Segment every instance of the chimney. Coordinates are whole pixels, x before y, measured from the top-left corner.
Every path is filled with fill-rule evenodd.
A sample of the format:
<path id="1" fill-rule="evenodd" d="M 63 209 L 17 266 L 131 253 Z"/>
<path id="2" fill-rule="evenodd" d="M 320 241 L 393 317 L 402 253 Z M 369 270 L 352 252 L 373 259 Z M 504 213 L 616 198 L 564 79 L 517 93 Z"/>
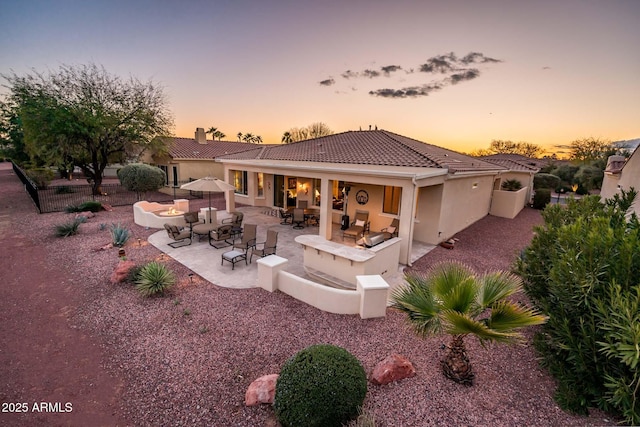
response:
<path id="1" fill-rule="evenodd" d="M 195 140 L 200 144 L 206 144 L 206 134 L 204 128 L 196 128 L 195 136 Z"/>

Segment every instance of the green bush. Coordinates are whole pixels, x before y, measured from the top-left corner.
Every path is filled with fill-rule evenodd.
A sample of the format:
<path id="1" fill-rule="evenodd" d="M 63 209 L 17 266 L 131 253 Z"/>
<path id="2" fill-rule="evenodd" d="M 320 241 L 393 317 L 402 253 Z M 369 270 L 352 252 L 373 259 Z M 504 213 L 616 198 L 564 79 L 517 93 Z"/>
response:
<path id="1" fill-rule="evenodd" d="M 141 200 L 145 192 L 158 190 L 163 187 L 166 181 L 166 176 L 163 170 L 157 167 L 140 163 L 133 163 L 125 166 L 117 171 L 117 175 L 121 183 L 127 190 L 136 192 L 138 200 Z"/>
<path id="2" fill-rule="evenodd" d="M 533 199 L 533 208 L 538 209 L 543 209 L 550 203 L 551 199 L 551 189 L 539 188 L 535 192 Z"/>
<path id="3" fill-rule="evenodd" d="M 141 268 L 138 274 L 138 278 L 136 282 L 136 288 L 145 296 L 151 296 L 159 294 L 162 294 L 175 284 L 175 276 L 165 265 L 157 262 L 150 262 Z"/>
<path id="4" fill-rule="evenodd" d="M 556 401 L 565 409 L 583 413 L 593 406 L 621 415 L 629 424 L 640 424 L 640 294 L 640 222 L 635 214 L 627 213 L 637 193 L 632 189 L 602 203 L 598 196 L 586 196 L 580 200 L 570 199 L 566 207 L 554 205 L 543 210 L 544 225 L 537 227 L 535 236 L 518 261 L 516 269 L 523 278 L 525 291 L 531 299 L 549 319 L 534 340 L 537 349 L 542 355 L 542 362 L 557 380 Z"/>
<path id="5" fill-rule="evenodd" d="M 78 212 L 86 212 L 84 211 L 98 212 L 102 210 L 102 206 L 101 202 L 97 201 L 87 201 L 77 205 L 70 205 L 65 208 L 65 211 L 69 213 Z"/>
<path id="6" fill-rule="evenodd" d="M 55 177 L 55 173 L 51 170 L 47 168 L 34 168 L 30 169 L 25 172 L 30 179 L 40 188 L 45 189 Z"/>
<path id="7" fill-rule="evenodd" d="M 559 177 L 554 175 L 542 173 L 538 173 L 534 175 L 534 189 L 541 189 L 546 188 L 548 189 L 555 188 L 559 185 L 561 181 Z"/>
<path id="8" fill-rule="evenodd" d="M 521 189 L 522 188 L 522 184 L 519 180 L 515 179 L 509 179 L 504 181 L 501 185 L 501 189 L 507 191 L 517 191 Z"/>
<path id="9" fill-rule="evenodd" d="M 276 385 L 274 407 L 276 416 L 283 427 L 298 426 L 320 426 L 324 427 L 341 426 L 357 415 L 367 393 L 367 380 L 365 372 L 359 361 L 344 348 L 326 344 L 319 344 L 303 349 L 287 361 L 282 369 Z"/>
<path id="10" fill-rule="evenodd" d="M 130 237 L 130 234 L 129 230 L 120 224 L 112 224 L 110 231 L 111 232 L 112 240 L 113 245 L 117 247 L 121 247 L 127 242 Z"/>
<path id="11" fill-rule="evenodd" d="M 56 236 L 61 237 L 68 237 L 77 234 L 79 226 L 82 221 L 75 220 L 61 224 L 55 226 L 55 230 Z"/>

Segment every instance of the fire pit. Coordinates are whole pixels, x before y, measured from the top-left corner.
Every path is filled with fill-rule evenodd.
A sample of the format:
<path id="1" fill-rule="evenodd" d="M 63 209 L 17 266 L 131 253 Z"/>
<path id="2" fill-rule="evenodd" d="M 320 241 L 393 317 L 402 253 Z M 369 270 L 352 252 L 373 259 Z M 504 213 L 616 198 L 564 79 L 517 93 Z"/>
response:
<path id="1" fill-rule="evenodd" d="M 176 208 L 172 208 L 166 211 L 155 212 L 156 215 L 163 217 L 170 217 L 179 216 L 184 214 L 184 211 L 178 210 L 174 209 Z"/>

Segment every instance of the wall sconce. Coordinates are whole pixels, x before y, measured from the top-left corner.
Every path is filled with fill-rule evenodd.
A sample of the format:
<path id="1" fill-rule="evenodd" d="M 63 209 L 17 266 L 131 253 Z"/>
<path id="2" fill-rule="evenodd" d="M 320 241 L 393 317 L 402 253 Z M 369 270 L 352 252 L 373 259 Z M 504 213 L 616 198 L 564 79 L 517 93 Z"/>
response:
<path id="1" fill-rule="evenodd" d="M 478 183 L 476 182 L 475 181 L 472 185 L 472 189 L 474 189 L 478 188 Z"/>
<path id="2" fill-rule="evenodd" d="M 302 191 L 304 191 L 305 194 L 308 194 L 308 188 L 306 182 L 305 184 L 301 183 L 299 186 Z"/>

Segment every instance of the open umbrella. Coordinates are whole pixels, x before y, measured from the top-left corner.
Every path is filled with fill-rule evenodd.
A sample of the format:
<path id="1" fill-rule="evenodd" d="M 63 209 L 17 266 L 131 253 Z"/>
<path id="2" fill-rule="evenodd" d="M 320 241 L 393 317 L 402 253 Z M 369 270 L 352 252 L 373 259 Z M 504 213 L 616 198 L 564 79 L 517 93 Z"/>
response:
<path id="1" fill-rule="evenodd" d="M 209 211 L 211 211 L 211 192 L 222 192 L 236 189 L 233 185 L 227 183 L 215 177 L 205 177 L 200 179 L 181 185 L 180 189 L 185 189 L 193 191 L 200 191 L 209 193 Z M 211 215 L 209 215 L 209 220 L 211 223 Z"/>

